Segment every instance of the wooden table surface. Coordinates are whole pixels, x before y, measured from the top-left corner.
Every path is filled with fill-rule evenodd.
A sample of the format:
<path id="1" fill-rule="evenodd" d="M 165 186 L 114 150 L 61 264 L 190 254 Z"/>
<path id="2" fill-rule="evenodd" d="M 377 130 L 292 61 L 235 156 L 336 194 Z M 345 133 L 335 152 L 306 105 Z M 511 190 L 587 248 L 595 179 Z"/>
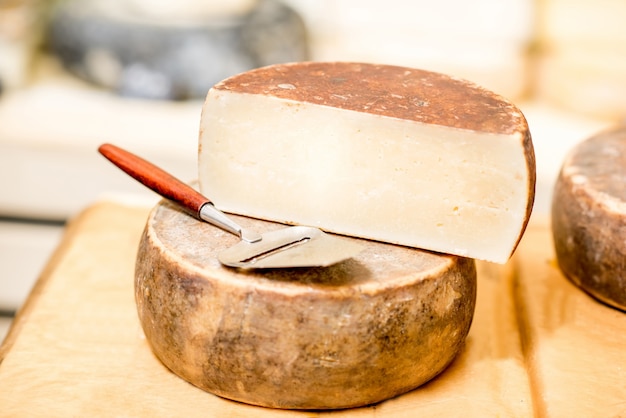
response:
<path id="1" fill-rule="evenodd" d="M 598 303 L 575 287 L 560 274 L 555 262 L 548 228 L 544 225 L 531 225 L 513 259 L 505 266 L 478 262 L 478 300 L 473 324 L 464 349 L 448 369 L 432 381 L 409 393 L 374 406 L 331 412 L 270 410 L 229 401 L 197 389 L 169 372 L 153 355 L 142 332 L 136 313 L 133 295 L 133 275 L 136 249 L 149 209 L 102 201 L 88 208 L 70 223 L 63 240 L 16 319 L 0 351 L 0 417 L 146 416 L 155 417 L 312 417 L 328 415 L 342 417 L 626 417 L 626 314 Z"/>

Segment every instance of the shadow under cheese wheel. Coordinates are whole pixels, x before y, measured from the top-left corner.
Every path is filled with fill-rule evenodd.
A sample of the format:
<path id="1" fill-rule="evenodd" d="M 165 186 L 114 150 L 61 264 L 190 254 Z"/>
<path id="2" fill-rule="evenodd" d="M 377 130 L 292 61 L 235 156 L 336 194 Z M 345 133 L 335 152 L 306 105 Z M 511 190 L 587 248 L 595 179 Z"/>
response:
<path id="1" fill-rule="evenodd" d="M 476 295 L 476 267 L 472 259 L 363 240 L 366 249 L 356 257 L 326 268 L 259 270 L 240 270 L 221 266 L 216 254 L 237 242 L 238 238 L 215 227 L 195 219 L 165 201 L 157 205 L 148 219 L 140 245 L 136 263 L 135 294 L 141 324 L 154 353 L 175 374 L 196 386 L 221 397 L 267 407 L 297 409 L 333 409 L 368 405 L 408 392 L 440 374 L 462 349 L 473 318 Z M 232 216 L 241 225 L 263 233 L 284 225 L 242 217 Z"/>
<path id="2" fill-rule="evenodd" d="M 555 186 L 552 207 L 552 227 L 555 249 L 559 265 L 564 274 L 579 287 L 601 301 L 622 310 L 626 310 L 626 129 L 622 127 L 601 133 L 578 144 L 569 154 L 565 160 Z"/>

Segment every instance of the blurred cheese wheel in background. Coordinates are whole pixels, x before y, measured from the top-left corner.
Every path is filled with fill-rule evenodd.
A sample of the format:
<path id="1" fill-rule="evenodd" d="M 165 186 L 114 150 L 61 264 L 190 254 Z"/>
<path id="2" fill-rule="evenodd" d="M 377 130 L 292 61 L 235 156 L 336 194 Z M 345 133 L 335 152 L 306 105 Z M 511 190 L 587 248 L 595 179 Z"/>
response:
<path id="1" fill-rule="evenodd" d="M 61 3 L 52 15 L 49 32 L 49 45 L 51 50 L 72 73 L 88 81 L 128 97 L 168 100 L 196 99 L 204 97 L 211 86 L 226 77 L 257 67 L 277 63 L 305 60 L 308 56 L 306 29 L 299 15 L 292 9 L 278 2 L 266 1 L 241 3 L 225 9 L 217 9 L 213 3 L 209 3 L 204 13 L 197 10 L 202 7 L 198 3 L 188 12 L 199 11 L 192 19 L 182 11 L 169 18 L 166 6 L 155 6 L 154 13 L 149 15 L 145 2 L 122 3 L 99 0 L 74 0 Z M 144 13 L 135 13 L 137 8 Z"/>
<path id="2" fill-rule="evenodd" d="M 560 267 L 568 278 L 581 288 L 603 302 L 626 311 L 626 216 L 626 128 L 621 127 L 597 135 L 577 145 L 565 160 L 555 187 L 552 210 L 552 228 L 557 257 Z"/>

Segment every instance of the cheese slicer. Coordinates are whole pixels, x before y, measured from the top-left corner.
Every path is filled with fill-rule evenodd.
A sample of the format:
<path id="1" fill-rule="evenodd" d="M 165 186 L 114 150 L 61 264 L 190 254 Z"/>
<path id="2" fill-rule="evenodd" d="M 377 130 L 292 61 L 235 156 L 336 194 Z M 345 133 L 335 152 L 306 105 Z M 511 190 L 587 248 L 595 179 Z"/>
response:
<path id="1" fill-rule="evenodd" d="M 221 252 L 218 257 L 220 262 L 227 266 L 246 269 L 255 268 L 282 268 L 328 266 L 350 258 L 359 253 L 362 247 L 355 240 L 328 234 L 317 228 L 308 226 L 289 226 L 262 234 L 243 228 L 213 205 L 209 199 L 193 188 L 153 164 L 130 152 L 111 144 L 103 144 L 98 149 L 101 154 L 122 170 L 150 189 L 185 208 L 198 218 L 240 237 L 241 241 Z"/>

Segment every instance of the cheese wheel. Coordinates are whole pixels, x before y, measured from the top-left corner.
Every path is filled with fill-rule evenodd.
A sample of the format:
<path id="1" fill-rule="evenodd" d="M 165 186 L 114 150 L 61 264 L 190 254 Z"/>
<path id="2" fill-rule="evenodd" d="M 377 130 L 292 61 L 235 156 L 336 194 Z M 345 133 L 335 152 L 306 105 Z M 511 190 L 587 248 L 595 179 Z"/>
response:
<path id="1" fill-rule="evenodd" d="M 626 310 L 626 129 L 622 127 L 614 130 L 603 132 L 582 142 L 573 148 L 565 160 L 555 185 L 552 206 L 552 227 L 555 249 L 559 265 L 564 274 L 575 284 L 598 299 L 619 309 Z"/>
<path id="2" fill-rule="evenodd" d="M 207 391 L 225 398 L 268 407 L 296 409 L 328 409 L 353 407 L 375 403 L 411 390 L 442 372 L 463 346 L 474 312 L 476 292 L 476 273 L 474 260 L 362 240 L 365 250 L 355 258 L 324 268 L 257 270 L 239 270 L 221 266 L 217 260 L 218 252 L 236 243 L 238 238 L 215 227 L 196 220 L 165 201 L 154 208 L 148 220 L 137 255 L 135 293 L 139 316 L 144 332 L 156 356 L 178 376 Z M 254 219 L 234 216 L 244 226 L 264 232 L 284 226 Z"/>
<path id="3" fill-rule="evenodd" d="M 243 215 L 280 222 L 313 225 L 332 232 L 501 263 L 506 262 L 518 244 L 530 216 L 535 190 L 535 158 L 530 133 L 525 118 L 516 107 L 502 98 L 470 83 L 440 74 L 409 68 L 373 64 L 312 62 L 270 66 L 236 75 L 219 83 L 209 91 L 202 111 L 199 159 L 199 189 L 223 210 Z"/>

